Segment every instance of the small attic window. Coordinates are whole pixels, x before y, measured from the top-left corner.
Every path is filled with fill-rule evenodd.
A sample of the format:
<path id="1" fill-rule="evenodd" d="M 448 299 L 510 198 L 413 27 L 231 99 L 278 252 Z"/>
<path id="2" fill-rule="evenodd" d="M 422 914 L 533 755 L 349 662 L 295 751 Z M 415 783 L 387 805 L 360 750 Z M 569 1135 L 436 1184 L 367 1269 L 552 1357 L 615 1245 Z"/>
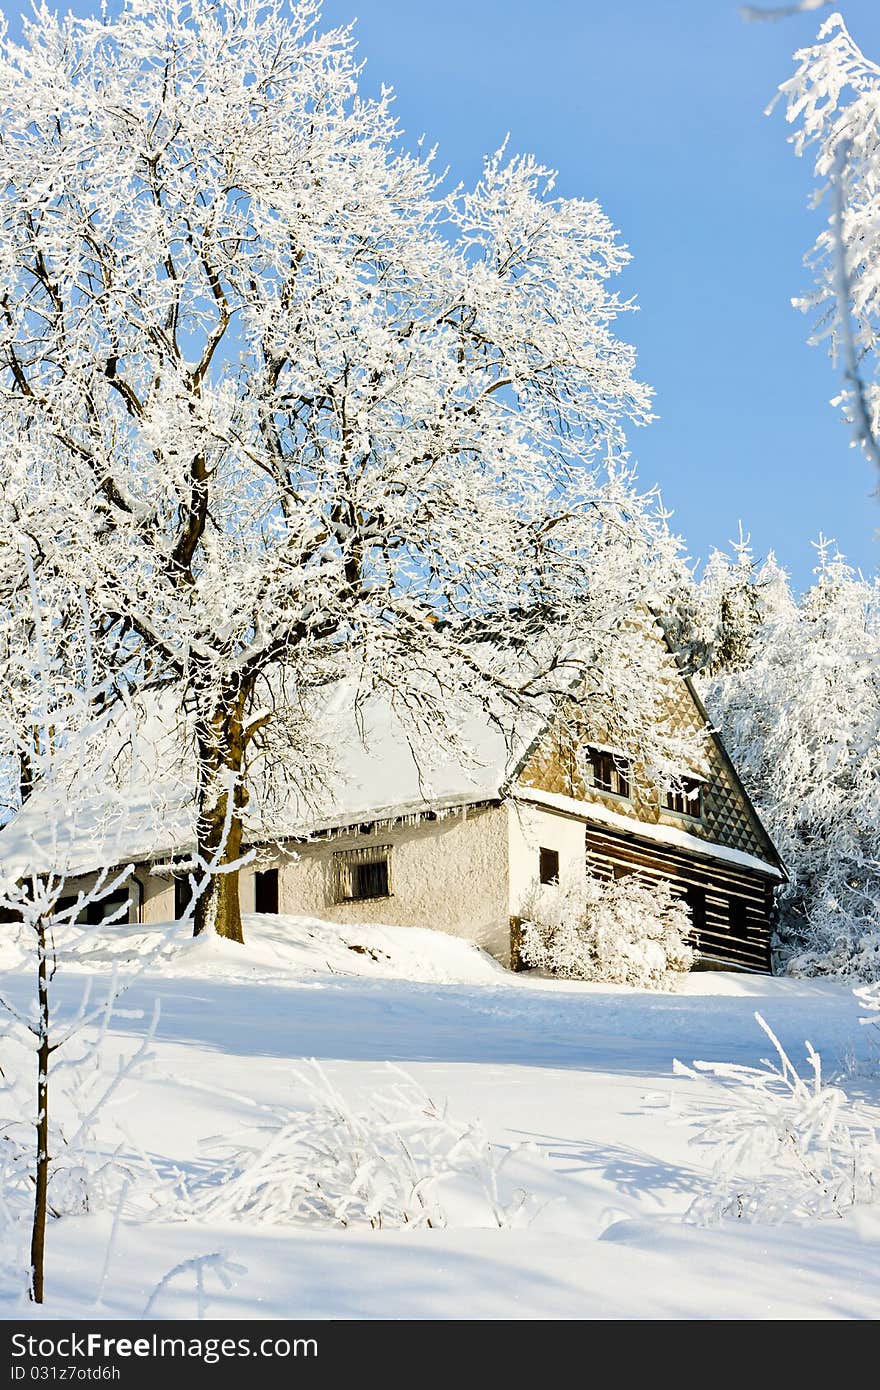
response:
<path id="1" fill-rule="evenodd" d="M 669 788 L 665 794 L 664 809 L 675 814 L 682 815 L 692 819 L 700 820 L 703 816 L 703 784 L 701 780 L 694 777 L 680 777 L 680 789 Z"/>
<path id="2" fill-rule="evenodd" d="M 337 904 L 391 896 L 391 875 L 390 871 L 391 845 L 377 845 L 337 852 L 333 856 L 333 878 L 334 900 Z"/>
<path id="3" fill-rule="evenodd" d="M 541 847 L 539 851 L 539 875 L 540 883 L 544 885 L 559 885 L 559 854 L 557 850 Z"/>
<path id="4" fill-rule="evenodd" d="M 631 779 L 632 763 L 630 759 L 616 752 L 595 747 L 589 747 L 586 751 L 585 771 L 587 784 L 599 791 L 626 799 L 631 798 Z"/>

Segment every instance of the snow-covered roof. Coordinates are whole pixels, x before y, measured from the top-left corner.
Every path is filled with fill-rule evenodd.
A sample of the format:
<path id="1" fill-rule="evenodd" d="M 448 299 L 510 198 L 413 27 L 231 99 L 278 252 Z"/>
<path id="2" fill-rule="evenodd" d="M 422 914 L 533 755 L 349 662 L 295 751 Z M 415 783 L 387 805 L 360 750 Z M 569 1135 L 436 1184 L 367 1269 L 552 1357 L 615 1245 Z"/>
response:
<path id="1" fill-rule="evenodd" d="M 457 696 L 447 722 L 454 741 L 433 739 L 398 711 L 388 691 L 363 693 L 356 678 L 338 680 L 309 697 L 308 724 L 324 751 L 324 776 L 303 792 L 292 778 L 280 785 L 266 779 L 258 761 L 250 778 L 245 833 L 249 842 L 308 837 L 322 830 L 408 816 L 502 798 L 510 791 L 552 809 L 780 878 L 784 876 L 773 863 L 668 825 L 653 825 L 613 811 L 599 801 L 587 801 L 514 784 L 516 775 L 545 722 L 536 715 L 516 721 L 493 718 L 478 700 Z M 40 782 L 20 812 L 0 832 L 0 873 L 13 880 L 26 872 L 57 871 L 71 876 L 129 862 L 157 861 L 190 850 L 195 841 L 194 761 L 171 693 L 112 713 L 62 759 L 53 779 Z"/>
<path id="2" fill-rule="evenodd" d="M 562 794 L 546 791 L 529 786 L 518 785 L 513 788 L 513 795 L 520 800 L 527 801 L 617 829 L 629 834 L 674 848 L 682 848 L 699 856 L 758 871 L 780 881 L 785 876 L 779 867 L 749 853 L 704 839 L 680 828 L 662 823 L 649 823 L 615 811 L 600 802 L 587 802 Z"/>
<path id="3" fill-rule="evenodd" d="M 57 758 L 52 777 L 41 780 L 21 809 L 0 831 L 0 867 L 5 878 L 15 879 L 27 871 L 73 874 L 152 857 L 156 852 L 191 842 L 194 823 L 192 789 L 182 773 L 181 744 L 170 704 L 162 701 L 126 708 L 102 719 Z"/>
<path id="4" fill-rule="evenodd" d="M 402 816 L 498 798 L 540 726 L 537 720 L 523 721 L 519 731 L 507 730 L 475 701 L 459 701 L 452 746 L 417 734 L 388 697 L 375 692 L 360 699 L 355 682 L 342 680 L 330 687 L 312 714 L 316 732 L 327 751 L 326 776 L 306 794 L 291 784 L 282 797 L 264 796 L 259 763 L 250 779 L 246 831 L 249 840 L 307 836 L 321 829 Z M 103 866 L 161 858 L 195 844 L 195 800 L 183 733 L 170 696 L 105 720 L 76 751 L 65 757 L 52 780 L 40 783 L 17 815 L 0 830 L 0 865 L 5 876 L 14 878 L 28 871 L 83 874 Z"/>

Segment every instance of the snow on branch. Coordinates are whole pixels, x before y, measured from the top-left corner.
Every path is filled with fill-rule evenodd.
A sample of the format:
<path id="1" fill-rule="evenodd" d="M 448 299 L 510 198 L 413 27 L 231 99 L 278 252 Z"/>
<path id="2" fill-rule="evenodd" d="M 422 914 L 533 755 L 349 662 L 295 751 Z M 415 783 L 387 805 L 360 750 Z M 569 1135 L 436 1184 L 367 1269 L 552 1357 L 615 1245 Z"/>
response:
<path id="1" fill-rule="evenodd" d="M 813 344 L 827 339 L 833 361 L 842 363 L 844 387 L 836 401 L 852 428 L 853 440 L 880 471 L 880 366 L 877 349 L 880 320 L 880 226 L 877 215 L 880 181 L 880 66 L 868 59 L 852 38 L 840 14 L 834 14 L 822 25 L 816 43 L 796 52 L 797 70 L 778 90 L 786 105 L 786 120 L 795 127 L 791 140 L 798 155 L 812 147 L 817 188 L 813 203 L 818 206 L 828 192 L 832 214 L 805 261 L 816 277 L 813 293 L 792 302 L 814 318 Z"/>
<path id="2" fill-rule="evenodd" d="M 142 1320 L 156 1316 L 155 1308 L 162 1296 L 176 1280 L 180 1280 L 189 1274 L 193 1278 L 197 1320 L 206 1319 L 208 1306 L 208 1276 L 212 1276 L 222 1288 L 227 1290 L 233 1287 L 235 1279 L 248 1273 L 246 1267 L 231 1260 L 227 1252 L 218 1251 L 185 1260 L 168 1270 L 153 1290 L 141 1314 Z"/>

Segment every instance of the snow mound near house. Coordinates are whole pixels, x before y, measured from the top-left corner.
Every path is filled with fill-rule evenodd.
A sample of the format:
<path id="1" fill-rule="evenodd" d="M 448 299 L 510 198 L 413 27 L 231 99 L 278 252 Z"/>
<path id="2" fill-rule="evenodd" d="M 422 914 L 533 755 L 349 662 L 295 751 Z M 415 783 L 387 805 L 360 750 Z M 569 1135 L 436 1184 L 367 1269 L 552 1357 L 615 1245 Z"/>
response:
<path id="1" fill-rule="evenodd" d="M 192 937 L 190 924 L 110 925 L 91 938 L 79 962 L 65 968 L 89 970 L 118 968 L 124 973 L 137 966 L 138 959 L 153 953 L 164 934 L 168 945 L 152 967 L 165 977 L 194 977 L 281 984 L 329 974 L 405 980 L 417 982 L 497 985 L 517 978 L 473 942 L 430 929 L 411 927 L 334 923 L 317 919 L 280 915 L 246 914 L 243 919 L 245 942 L 244 946 L 215 936 Z M 0 937 L 0 970 L 25 968 L 27 960 L 26 943 L 18 941 L 14 932 Z"/>
<path id="2" fill-rule="evenodd" d="M 510 978 L 509 972 L 473 942 L 430 929 L 366 924 L 338 924 L 314 918 L 280 915 L 246 914 L 243 919 L 245 942 L 243 947 L 215 936 L 182 943 L 166 966 L 166 973 L 198 973 L 270 978 L 328 973 L 438 983 L 497 984 L 500 978 Z"/>

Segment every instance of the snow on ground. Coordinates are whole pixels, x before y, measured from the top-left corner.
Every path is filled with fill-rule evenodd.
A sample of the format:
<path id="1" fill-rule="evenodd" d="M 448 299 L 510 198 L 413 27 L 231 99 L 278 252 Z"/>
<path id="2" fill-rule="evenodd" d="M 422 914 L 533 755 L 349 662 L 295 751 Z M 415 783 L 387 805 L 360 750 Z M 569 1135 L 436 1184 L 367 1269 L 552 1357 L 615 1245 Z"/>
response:
<path id="1" fill-rule="evenodd" d="M 210 1296 L 209 1317 L 510 1318 L 767 1318 L 876 1317 L 880 1312 L 880 1210 L 809 1225 L 692 1227 L 680 1218 L 707 1175 L 706 1153 L 690 1144 L 683 1113 L 717 1103 L 710 1084 L 671 1075 L 673 1057 L 757 1063 L 768 1047 L 752 1016 L 758 1008 L 799 1062 L 808 1036 L 831 1072 L 845 1070 L 848 1091 L 873 1107 L 880 1101 L 880 1074 L 870 1066 L 871 1041 L 852 992 L 841 984 L 716 973 L 691 974 L 678 992 L 660 994 L 511 975 L 469 943 L 421 929 L 338 926 L 303 919 L 250 917 L 244 948 L 218 940 L 179 942 L 125 1002 L 149 1010 L 156 995 L 163 1001 L 154 1074 L 135 1084 L 117 1116 L 162 1173 L 199 1171 L 208 1137 L 232 1132 L 247 1114 L 249 1100 L 287 1103 L 303 1096 L 296 1073 L 304 1058 L 317 1058 L 335 1085 L 354 1101 L 387 1084 L 387 1061 L 398 1064 L 463 1121 L 479 1116 L 493 1142 L 506 1147 L 528 1140 L 536 1147 L 512 1160 L 509 1177 L 547 1203 L 528 1227 L 374 1230 L 182 1222 L 155 1211 L 149 1221 L 126 1219 L 119 1225 L 100 1315 L 136 1318 L 162 1275 L 181 1261 L 222 1249 L 245 1271 Z M 1 1305 L 4 1316 L 92 1317 L 112 1221 L 103 1213 L 52 1222 L 47 1245 L 47 1301 L 42 1312 L 16 1299 Z M 102 975 L 141 949 L 144 935 L 117 927 L 82 971 Z M 160 1295 L 153 1314 L 169 1318 L 194 1316 L 193 1280 L 181 1276 Z M 32 988 L 24 963 L 8 949 L 1 959 L 5 990 L 23 1000 Z M 133 1018 L 115 1021 L 107 1065 L 141 1027 Z M 72 973 L 66 986 L 73 1002 L 84 983 Z"/>

